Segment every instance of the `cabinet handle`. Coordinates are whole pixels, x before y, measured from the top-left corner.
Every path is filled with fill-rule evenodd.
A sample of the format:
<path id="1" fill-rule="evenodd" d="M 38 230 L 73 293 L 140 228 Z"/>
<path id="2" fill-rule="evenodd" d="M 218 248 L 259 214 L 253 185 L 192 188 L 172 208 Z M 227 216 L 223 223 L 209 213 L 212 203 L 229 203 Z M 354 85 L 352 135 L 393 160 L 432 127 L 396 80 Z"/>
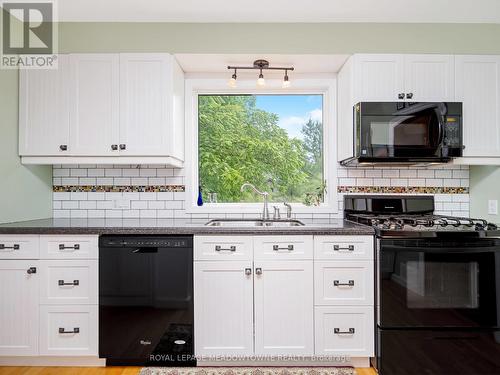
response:
<path id="1" fill-rule="evenodd" d="M 354 280 L 348 280 L 348 282 L 346 283 L 340 283 L 340 281 L 338 280 L 334 280 L 334 283 L 333 281 L 334 286 L 349 286 L 351 287 L 355 285 Z"/>
<path id="2" fill-rule="evenodd" d="M 261 275 L 262 273 L 262 268 L 256 268 L 255 270 L 255 274 L 257 275 Z"/>
<path id="3" fill-rule="evenodd" d="M 334 328 L 334 333 L 337 334 L 354 334 L 355 332 L 355 328 L 349 328 L 348 331 L 340 331 L 340 329 L 338 328 Z"/>
<path id="4" fill-rule="evenodd" d="M 111 149 L 114 151 L 118 150 L 118 145 L 117 144 L 113 144 L 112 146 L 111 144 Z"/>
<path id="5" fill-rule="evenodd" d="M 67 145 L 60 145 L 59 147 L 61 151 L 67 151 L 68 147 Z"/>
<path id="6" fill-rule="evenodd" d="M 20 245 L 18 244 L 13 244 L 13 246 L 5 246 L 5 244 L 0 244 L 0 250 L 10 249 L 14 250 L 18 250 L 20 249 Z"/>
<path id="7" fill-rule="evenodd" d="M 334 245 L 333 250 L 336 251 L 354 251 L 354 245 L 348 245 L 348 247 L 340 247 L 340 245 Z"/>
<path id="8" fill-rule="evenodd" d="M 284 250 L 293 251 L 294 249 L 294 245 L 289 245 L 285 247 L 279 247 L 279 245 L 273 245 L 273 250 L 275 251 Z"/>
<path id="9" fill-rule="evenodd" d="M 72 246 L 65 246 L 65 244 L 59 244 L 59 250 L 65 250 L 69 249 L 74 250 L 78 250 L 80 249 L 80 245 L 79 244 L 75 244 Z"/>
<path id="10" fill-rule="evenodd" d="M 407 99 L 412 99 L 413 97 L 413 93 L 407 93 L 406 96 Z"/>
<path id="11" fill-rule="evenodd" d="M 59 334 L 75 334 L 80 333 L 80 329 L 79 327 L 75 327 L 74 329 L 73 327 L 73 331 L 66 331 L 65 328 L 59 328 L 58 330 Z"/>
<path id="12" fill-rule="evenodd" d="M 404 99 L 405 95 L 404 93 L 399 93 L 398 95 L 398 99 Z"/>
<path id="13" fill-rule="evenodd" d="M 27 271 L 28 274 L 35 274 L 37 272 L 37 268 L 35 267 L 30 267 Z"/>
<path id="14" fill-rule="evenodd" d="M 126 144 L 120 144 L 119 146 L 120 150 L 126 150 Z"/>
<path id="15" fill-rule="evenodd" d="M 79 284 L 79 280 L 75 280 L 72 282 L 67 283 L 63 280 L 58 280 L 58 285 L 61 286 L 78 286 Z"/>
<path id="16" fill-rule="evenodd" d="M 245 275 L 249 276 L 250 275 L 252 274 L 252 269 L 250 268 L 245 268 Z"/>
<path id="17" fill-rule="evenodd" d="M 219 245 L 216 245 L 215 247 L 215 251 L 219 251 L 217 252 L 224 251 L 228 251 L 235 252 L 236 250 L 236 246 L 233 245 L 228 248 L 223 248 Z"/>

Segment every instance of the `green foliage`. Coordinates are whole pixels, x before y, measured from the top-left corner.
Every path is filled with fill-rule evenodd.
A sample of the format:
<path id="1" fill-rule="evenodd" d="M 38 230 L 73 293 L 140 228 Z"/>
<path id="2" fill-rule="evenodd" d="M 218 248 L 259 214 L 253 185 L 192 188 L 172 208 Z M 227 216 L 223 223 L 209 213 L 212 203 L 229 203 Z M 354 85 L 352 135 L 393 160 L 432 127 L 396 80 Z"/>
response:
<path id="1" fill-rule="evenodd" d="M 199 95 L 199 174 L 204 193 L 217 192 L 219 202 L 253 202 L 256 198 L 251 191 L 240 192 L 241 185 L 247 181 L 252 183 L 262 190 L 272 190 L 270 201 L 282 201 L 299 202 L 304 199 L 306 191 L 315 189 L 322 184 L 322 126 L 320 122 L 309 121 L 303 128 L 304 140 L 289 137 L 286 131 L 278 126 L 278 115 L 256 108 L 256 97 L 249 95 Z"/>

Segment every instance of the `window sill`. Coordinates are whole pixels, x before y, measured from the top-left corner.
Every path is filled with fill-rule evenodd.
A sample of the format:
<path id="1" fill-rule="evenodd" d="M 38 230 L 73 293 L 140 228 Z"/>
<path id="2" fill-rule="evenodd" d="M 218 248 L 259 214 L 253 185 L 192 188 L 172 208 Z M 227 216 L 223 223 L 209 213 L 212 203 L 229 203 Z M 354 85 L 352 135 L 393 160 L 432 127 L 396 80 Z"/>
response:
<path id="1" fill-rule="evenodd" d="M 205 204 L 202 206 L 186 206 L 186 213 L 195 214 L 205 214 L 209 215 L 216 214 L 250 214 L 261 215 L 263 208 L 263 204 Z M 317 213 L 330 214 L 336 214 L 339 212 L 338 207 L 333 207 L 325 205 L 315 206 L 306 206 L 298 204 L 296 205 L 292 204 L 292 214 L 313 214 Z M 269 203 L 269 209 L 271 216 L 273 211 L 272 206 L 276 205 L 276 206 L 280 207 L 280 211 L 282 215 L 286 212 L 285 208 L 283 204 L 275 204 Z"/>

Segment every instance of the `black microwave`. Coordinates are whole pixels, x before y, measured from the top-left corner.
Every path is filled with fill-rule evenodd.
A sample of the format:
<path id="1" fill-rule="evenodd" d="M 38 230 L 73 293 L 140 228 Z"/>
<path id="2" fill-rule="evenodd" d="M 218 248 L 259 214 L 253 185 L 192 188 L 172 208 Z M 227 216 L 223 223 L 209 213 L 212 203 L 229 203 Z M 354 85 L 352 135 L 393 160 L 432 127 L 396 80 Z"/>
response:
<path id="1" fill-rule="evenodd" d="M 458 102 L 359 102 L 354 107 L 354 157 L 340 161 L 344 165 L 349 165 L 363 163 L 390 163 L 405 164 L 428 163 L 444 163 L 463 155 L 462 103 Z"/>

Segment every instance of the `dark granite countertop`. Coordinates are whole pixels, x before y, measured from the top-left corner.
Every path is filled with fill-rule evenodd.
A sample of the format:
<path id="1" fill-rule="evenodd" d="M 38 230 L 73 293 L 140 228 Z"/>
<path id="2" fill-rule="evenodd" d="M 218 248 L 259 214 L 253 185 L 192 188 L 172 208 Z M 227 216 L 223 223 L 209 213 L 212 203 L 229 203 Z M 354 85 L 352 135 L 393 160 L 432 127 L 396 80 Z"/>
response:
<path id="1" fill-rule="evenodd" d="M 184 220 L 179 219 L 93 219 L 44 219 L 3 224 L 0 224 L 0 234 L 108 234 L 131 235 L 165 235 L 202 234 L 207 235 L 211 234 L 258 235 L 299 235 L 303 234 L 316 235 L 374 235 L 374 230 L 370 227 L 361 225 L 340 219 L 325 219 L 301 220 L 307 225 L 295 227 L 210 227 L 203 225 L 209 220 L 203 219 Z"/>

